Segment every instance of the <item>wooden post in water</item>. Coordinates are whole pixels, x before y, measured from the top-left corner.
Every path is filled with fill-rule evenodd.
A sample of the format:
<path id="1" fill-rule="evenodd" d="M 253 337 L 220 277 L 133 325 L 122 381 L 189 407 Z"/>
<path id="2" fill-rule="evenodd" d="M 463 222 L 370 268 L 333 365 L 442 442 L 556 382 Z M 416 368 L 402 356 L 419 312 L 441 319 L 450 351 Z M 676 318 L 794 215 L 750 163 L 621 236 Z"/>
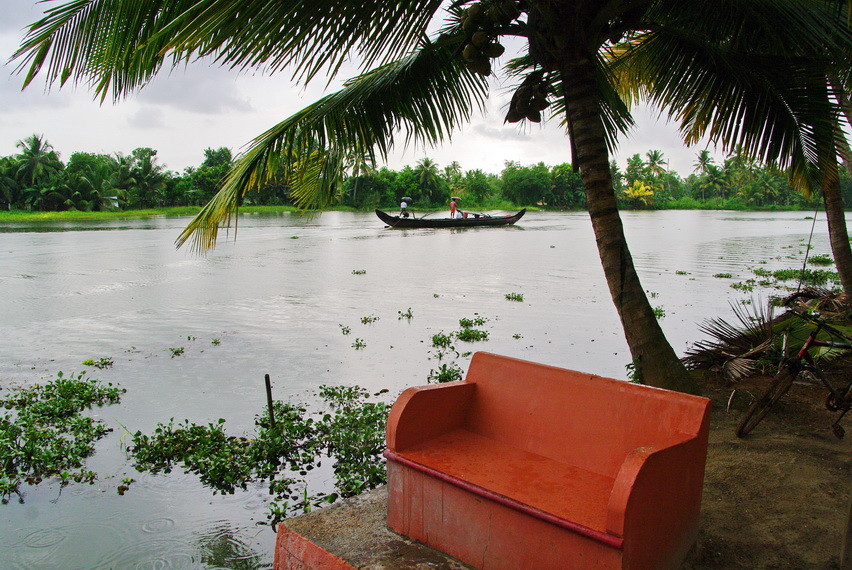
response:
<path id="1" fill-rule="evenodd" d="M 269 374 L 265 374 L 265 383 L 269 415 L 270 425 L 271 429 L 275 429 L 275 420 L 274 416 L 272 394 L 270 376 Z"/>

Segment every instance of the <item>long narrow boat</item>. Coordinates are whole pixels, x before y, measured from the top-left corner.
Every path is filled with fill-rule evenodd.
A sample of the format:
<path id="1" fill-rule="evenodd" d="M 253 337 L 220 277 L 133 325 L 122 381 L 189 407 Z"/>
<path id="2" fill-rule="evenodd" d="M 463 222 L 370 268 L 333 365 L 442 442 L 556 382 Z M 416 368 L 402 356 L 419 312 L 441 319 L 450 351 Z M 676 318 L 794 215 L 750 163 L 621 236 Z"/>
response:
<path id="1" fill-rule="evenodd" d="M 418 228 L 455 228 L 510 225 L 515 223 L 526 213 L 525 208 L 513 215 L 499 216 L 492 216 L 485 214 L 469 214 L 467 218 L 421 218 L 393 216 L 377 209 L 376 214 L 385 224 L 395 229 Z"/>

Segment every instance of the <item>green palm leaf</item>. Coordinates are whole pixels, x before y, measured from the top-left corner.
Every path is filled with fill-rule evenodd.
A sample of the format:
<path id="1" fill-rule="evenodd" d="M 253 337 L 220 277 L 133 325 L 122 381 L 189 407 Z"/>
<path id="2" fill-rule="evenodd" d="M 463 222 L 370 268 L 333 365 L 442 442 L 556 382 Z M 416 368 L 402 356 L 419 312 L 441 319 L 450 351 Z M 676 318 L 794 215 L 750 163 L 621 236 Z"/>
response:
<path id="1" fill-rule="evenodd" d="M 444 41 L 423 44 L 422 49 L 398 61 L 385 65 L 351 80 L 339 91 L 323 98 L 281 122 L 253 141 L 248 149 L 237 161 L 219 193 L 203 209 L 181 234 L 176 242 L 180 246 L 193 236 L 193 249 L 203 251 L 214 245 L 220 225 L 228 225 L 247 191 L 257 189 L 283 171 L 300 208 L 314 208 L 326 204 L 334 194 L 348 155 L 359 154 L 375 159 L 376 154 L 384 158 L 397 141 L 397 132 L 401 133 L 405 144 L 433 145 L 449 137 L 456 126 L 468 120 L 474 110 L 481 107 L 487 93 L 487 84 L 484 78 L 468 71 L 454 55 L 458 44 L 445 36 Z"/>
<path id="2" fill-rule="evenodd" d="M 345 61 L 358 57 L 362 69 L 397 59 L 412 50 L 424 37 L 427 26 L 441 6 L 440 0 L 407 0 L 391 3 L 374 0 L 343 2 L 332 0 L 292 0 L 284 2 L 249 2 L 234 0 L 74 0 L 47 10 L 44 18 L 35 23 L 12 58 L 20 60 L 18 71 L 26 70 L 25 86 L 42 72 L 49 86 L 58 80 L 61 85 L 70 79 L 85 83 L 104 99 L 111 91 L 116 99 L 143 85 L 158 71 L 169 55 L 173 66 L 197 57 L 213 57 L 218 63 L 237 69 L 260 67 L 272 72 L 291 67 L 295 78 L 308 81 L 323 69 L 333 77 Z"/>

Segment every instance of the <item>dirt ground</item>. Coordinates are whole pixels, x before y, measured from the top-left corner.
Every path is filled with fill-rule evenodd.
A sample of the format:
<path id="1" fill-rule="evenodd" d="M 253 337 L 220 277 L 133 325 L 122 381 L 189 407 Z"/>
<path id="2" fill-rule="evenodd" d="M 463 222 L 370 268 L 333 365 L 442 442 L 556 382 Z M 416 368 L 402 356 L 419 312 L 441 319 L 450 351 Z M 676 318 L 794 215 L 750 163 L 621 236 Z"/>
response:
<path id="1" fill-rule="evenodd" d="M 771 377 L 754 377 L 726 386 L 714 376 L 706 376 L 704 395 L 713 399 L 713 406 L 702 510 L 701 534 L 684 568 L 840 568 L 839 556 L 849 516 L 852 452 L 852 412 L 840 422 L 849 433 L 842 441 L 832 433 L 831 424 L 838 415 L 824 408 L 826 389 L 820 385 L 795 383 L 784 397 L 745 439 L 737 438 L 734 432 L 737 424 L 753 398 L 763 393 Z M 838 384 L 852 373 L 852 357 L 831 371 Z"/>

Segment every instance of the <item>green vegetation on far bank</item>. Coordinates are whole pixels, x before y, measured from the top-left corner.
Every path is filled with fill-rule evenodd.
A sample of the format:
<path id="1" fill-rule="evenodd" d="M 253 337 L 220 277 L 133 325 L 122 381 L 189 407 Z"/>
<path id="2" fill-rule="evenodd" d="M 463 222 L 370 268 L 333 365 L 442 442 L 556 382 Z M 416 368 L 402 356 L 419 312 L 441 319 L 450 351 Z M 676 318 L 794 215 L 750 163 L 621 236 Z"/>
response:
<path id="1" fill-rule="evenodd" d="M 0 157 L 0 221 L 74 220 L 193 215 L 216 194 L 235 160 L 228 148 L 205 149 L 202 164 L 175 173 L 159 162 L 156 149 L 138 147 L 129 155 L 73 152 L 66 163 L 42 135 L 33 135 L 18 142 L 19 154 Z M 462 210 L 517 210 L 524 206 L 560 210 L 585 210 L 586 199 L 579 173 L 566 163 L 551 166 L 543 163 L 527 165 L 507 160 L 499 173 L 490 173 L 477 169 L 464 170 L 457 161 L 443 167 L 426 157 L 414 165 L 399 169 L 362 167 L 344 177 L 326 209 L 368 211 L 377 208 L 394 211 L 405 196 L 412 210 L 423 211 L 446 209 L 451 197 L 460 197 Z M 660 150 L 650 150 L 643 156 L 636 154 L 628 158 L 624 168 L 613 161 L 610 168 L 619 208 L 630 209 L 812 210 L 821 200 L 816 194 L 807 198 L 792 187 L 785 171 L 753 160 L 737 151 L 717 165 L 707 151 L 698 152 L 693 171 L 684 178 L 668 167 L 668 161 Z M 296 211 L 287 180 L 273 180 L 245 196 L 240 212 L 257 213 Z M 841 170 L 841 189 L 846 205 L 852 205 L 852 176 Z"/>

